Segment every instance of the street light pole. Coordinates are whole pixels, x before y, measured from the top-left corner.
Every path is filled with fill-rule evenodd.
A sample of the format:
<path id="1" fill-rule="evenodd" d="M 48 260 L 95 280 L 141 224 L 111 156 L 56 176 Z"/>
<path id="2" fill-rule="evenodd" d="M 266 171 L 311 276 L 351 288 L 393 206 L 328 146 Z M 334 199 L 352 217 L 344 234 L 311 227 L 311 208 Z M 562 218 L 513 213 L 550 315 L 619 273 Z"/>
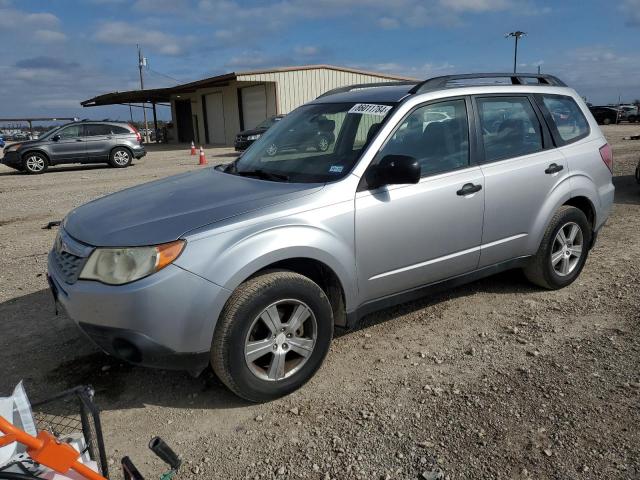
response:
<path id="1" fill-rule="evenodd" d="M 142 57 L 142 52 L 138 44 L 138 61 L 140 82 L 140 86 L 141 90 L 144 90 L 143 71 L 143 67 L 146 66 L 146 58 Z M 145 143 L 149 143 L 148 127 L 146 113 L 146 105 L 144 102 L 142 105 L 143 108 L 144 132 Z"/>
<path id="2" fill-rule="evenodd" d="M 505 38 L 514 37 L 515 39 L 514 57 L 513 68 L 513 72 L 516 73 L 517 69 L 517 57 L 518 45 L 519 39 L 526 35 L 526 33 L 522 31 L 514 31 L 516 32 L 511 32 L 507 34 L 505 34 Z"/>

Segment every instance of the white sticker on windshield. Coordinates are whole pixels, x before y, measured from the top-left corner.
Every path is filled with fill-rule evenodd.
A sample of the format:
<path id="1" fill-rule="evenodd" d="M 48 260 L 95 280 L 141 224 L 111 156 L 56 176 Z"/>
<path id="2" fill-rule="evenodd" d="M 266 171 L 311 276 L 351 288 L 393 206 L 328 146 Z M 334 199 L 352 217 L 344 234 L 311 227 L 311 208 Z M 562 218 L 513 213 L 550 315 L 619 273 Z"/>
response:
<path id="1" fill-rule="evenodd" d="M 348 113 L 363 114 L 375 115 L 380 116 L 385 116 L 390 111 L 392 107 L 387 105 L 371 104 L 355 104 L 349 111 Z"/>
<path id="2" fill-rule="evenodd" d="M 343 166 L 340 166 L 334 165 L 330 167 L 329 172 L 332 173 L 341 173 L 343 170 Z"/>

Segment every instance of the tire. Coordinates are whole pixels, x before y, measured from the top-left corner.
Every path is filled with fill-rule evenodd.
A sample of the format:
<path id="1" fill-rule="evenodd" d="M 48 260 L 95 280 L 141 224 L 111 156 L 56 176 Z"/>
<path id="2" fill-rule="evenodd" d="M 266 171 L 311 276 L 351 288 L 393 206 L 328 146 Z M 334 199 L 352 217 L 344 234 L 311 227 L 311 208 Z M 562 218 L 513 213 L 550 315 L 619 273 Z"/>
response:
<path id="1" fill-rule="evenodd" d="M 267 147 L 265 151 L 267 155 L 271 157 L 276 155 L 278 152 L 278 147 L 274 142 Z"/>
<path id="2" fill-rule="evenodd" d="M 635 174 L 635 178 L 637 183 L 640 184 L 640 164 L 636 167 Z"/>
<path id="3" fill-rule="evenodd" d="M 605 117 L 602 122 L 604 125 L 608 125 L 612 123 L 611 119 L 609 117 Z"/>
<path id="4" fill-rule="evenodd" d="M 317 141 L 316 147 L 318 151 L 322 152 L 326 152 L 329 148 L 331 144 L 330 140 L 325 136 L 320 136 Z"/>
<path id="5" fill-rule="evenodd" d="M 112 167 L 117 168 L 125 168 L 131 165 L 133 158 L 132 153 L 127 148 L 121 147 L 116 147 L 111 151 L 109 159 L 109 163 Z"/>
<path id="6" fill-rule="evenodd" d="M 568 286 L 578 277 L 586 261 L 591 243 L 592 233 L 591 227 L 584 213 L 577 208 L 570 206 L 562 206 L 554 215 L 549 224 L 539 247 L 538 251 L 524 271 L 529 281 L 544 288 L 553 290 Z M 568 241 L 564 246 L 559 237 L 561 228 Z M 571 235 L 575 226 L 579 229 L 571 241 Z M 581 247 L 579 256 L 575 255 L 577 246 Z"/>
<path id="7" fill-rule="evenodd" d="M 23 162 L 20 170 L 32 175 L 44 173 L 48 168 L 49 164 L 49 160 L 44 154 L 37 152 L 26 152 L 23 157 Z"/>
<path id="8" fill-rule="evenodd" d="M 215 330 L 211 352 L 211 363 L 214 371 L 223 383 L 238 396 L 252 402 L 264 402 L 284 396 L 303 386 L 315 373 L 321 365 L 329 350 L 333 331 L 333 314 L 328 298 L 320 287 L 308 278 L 290 271 L 270 271 L 248 280 L 236 289 L 224 307 Z M 287 331 L 296 311 L 305 313 L 304 319 L 295 333 Z M 247 357 L 251 341 L 256 352 L 252 357 Z M 274 308 L 278 321 L 272 323 Z M 278 363 L 275 359 L 285 359 L 287 363 Z M 298 351 L 303 352 L 306 356 L 299 355 Z M 279 332 L 274 339 L 274 331 Z M 279 371 L 277 365 L 283 366 Z"/>

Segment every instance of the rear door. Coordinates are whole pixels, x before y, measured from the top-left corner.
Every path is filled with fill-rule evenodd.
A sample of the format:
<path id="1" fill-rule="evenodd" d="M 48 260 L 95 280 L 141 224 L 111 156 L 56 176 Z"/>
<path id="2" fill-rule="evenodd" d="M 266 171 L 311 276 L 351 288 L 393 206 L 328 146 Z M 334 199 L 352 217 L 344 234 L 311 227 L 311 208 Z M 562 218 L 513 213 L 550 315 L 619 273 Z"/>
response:
<path id="1" fill-rule="evenodd" d="M 84 139 L 84 124 L 74 124 L 63 128 L 54 136 L 57 140 L 52 140 L 50 145 L 51 159 L 52 163 L 71 163 L 82 162 L 86 160 L 86 147 Z"/>
<path id="2" fill-rule="evenodd" d="M 114 134 L 110 125 L 104 124 L 85 124 L 85 139 L 87 156 L 87 160 L 91 162 L 107 162 L 111 148 L 114 146 Z"/>
<path id="3" fill-rule="evenodd" d="M 478 120 L 478 132 L 481 155 L 482 170 L 485 180 L 485 208 L 480 267 L 488 266 L 518 257 L 535 253 L 537 246 L 536 242 L 531 241 L 539 232 L 545 201 L 559 184 L 568 178 L 567 160 L 554 146 L 539 109 L 528 95 L 493 95 L 489 96 L 478 96 L 474 98 Z"/>

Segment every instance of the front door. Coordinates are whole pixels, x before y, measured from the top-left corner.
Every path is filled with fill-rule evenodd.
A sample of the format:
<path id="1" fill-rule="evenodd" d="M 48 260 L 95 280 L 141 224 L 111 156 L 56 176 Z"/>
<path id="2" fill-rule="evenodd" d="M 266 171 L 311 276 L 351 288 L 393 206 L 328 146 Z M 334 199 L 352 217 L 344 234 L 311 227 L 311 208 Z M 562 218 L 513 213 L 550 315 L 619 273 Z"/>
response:
<path id="1" fill-rule="evenodd" d="M 81 162 L 86 160 L 86 147 L 84 139 L 84 125 L 80 124 L 74 124 L 63 128 L 54 135 L 55 140 L 52 139 L 50 147 L 52 163 L 68 163 Z"/>
<path id="2" fill-rule="evenodd" d="M 475 99 L 481 132 L 481 146 L 484 151 L 482 167 L 486 185 L 485 199 L 486 205 L 480 266 L 487 266 L 536 252 L 538 242 L 532 242 L 529 236 L 539 230 L 544 230 L 549 213 L 543 211 L 543 205 L 558 184 L 568 177 L 567 161 L 563 155 L 553 147 L 550 135 L 543 127 L 543 120 L 539 117 L 529 96 L 495 96 L 479 97 Z M 536 227 L 541 225 L 541 221 L 545 222 L 541 229 Z"/>
<path id="3" fill-rule="evenodd" d="M 476 269 L 479 260 L 484 208 L 484 177 L 471 154 L 468 115 L 469 100 L 458 98 L 419 106 L 407 116 L 387 141 L 372 163 L 376 163 L 388 154 L 407 155 L 418 159 L 421 166 L 422 177 L 419 183 L 412 185 L 395 185 L 356 193 L 355 210 L 356 256 L 361 303 L 459 275 Z M 442 113 L 440 122 L 431 120 L 435 113 Z"/>

